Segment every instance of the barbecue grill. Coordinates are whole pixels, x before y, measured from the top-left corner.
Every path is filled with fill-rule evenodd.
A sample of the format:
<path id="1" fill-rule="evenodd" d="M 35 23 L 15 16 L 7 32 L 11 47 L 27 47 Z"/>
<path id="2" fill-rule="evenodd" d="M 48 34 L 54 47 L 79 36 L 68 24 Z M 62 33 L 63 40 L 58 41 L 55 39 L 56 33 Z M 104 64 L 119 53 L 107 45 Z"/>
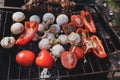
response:
<path id="1" fill-rule="evenodd" d="M 94 34 L 96 35 L 101 39 L 108 57 L 104 59 L 100 59 L 96 57 L 93 53 L 89 53 L 85 55 L 87 61 L 86 63 L 82 62 L 85 61 L 82 59 L 78 61 L 77 67 L 73 68 L 75 69 L 69 70 L 65 69 L 61 64 L 59 58 L 56 63 L 52 68 L 48 69 L 48 71 L 47 75 L 51 75 L 51 76 L 47 78 L 40 78 L 40 73 L 42 72 L 43 68 L 41 68 L 37 67 L 35 63 L 31 64 L 33 65 L 29 67 L 25 67 L 21 66 L 16 62 L 15 57 L 17 52 L 21 50 L 26 49 L 31 50 L 36 53 L 35 55 L 37 56 L 38 51 L 39 52 L 38 46 L 36 46 L 38 42 L 31 42 L 25 46 L 23 47 L 14 46 L 13 48 L 9 49 L 2 48 L 0 45 L 0 80 L 107 80 L 107 76 L 110 75 L 114 76 L 114 73 L 120 71 L 120 47 L 119 48 L 120 42 L 120 36 L 116 34 L 116 32 L 108 25 L 108 21 L 105 16 L 106 12 L 102 12 L 103 9 L 107 11 L 109 9 L 107 9 L 96 4 L 95 1 L 91 0 L 75 0 L 80 4 L 73 9 L 71 13 L 67 14 L 68 15 L 77 14 L 82 10 L 86 10 L 90 12 L 92 16 L 96 26 L 97 32 Z M 17 0 L 10 2 L 10 0 L 6 0 L 5 5 L 5 6 L 1 6 L 0 13 L 0 41 L 3 37 L 8 36 L 14 36 L 17 38 L 19 35 L 16 36 L 11 33 L 10 30 L 10 26 L 11 26 L 13 22 L 11 18 L 12 14 L 16 11 L 21 11 L 18 7 L 19 7 L 24 4 L 23 3 L 22 0 Z M 26 11 L 23 13 L 30 13 L 26 15 L 28 17 L 25 19 L 28 19 L 30 15 L 34 14 L 34 12 L 26 12 Z M 38 14 L 41 16 L 44 14 L 39 12 Z M 12 6 L 14 7 L 4 7 L 6 6 Z M 22 1 L 20 2 L 17 1 Z"/>

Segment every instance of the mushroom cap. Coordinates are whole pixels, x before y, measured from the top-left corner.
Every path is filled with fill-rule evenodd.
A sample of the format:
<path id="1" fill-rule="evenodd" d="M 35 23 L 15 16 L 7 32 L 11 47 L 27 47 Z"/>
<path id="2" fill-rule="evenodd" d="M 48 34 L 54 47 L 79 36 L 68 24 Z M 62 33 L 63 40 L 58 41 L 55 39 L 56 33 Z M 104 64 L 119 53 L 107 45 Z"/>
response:
<path id="1" fill-rule="evenodd" d="M 18 22 L 20 22 L 24 20 L 25 18 L 25 14 L 22 12 L 17 12 L 13 13 L 12 17 L 13 21 Z"/>

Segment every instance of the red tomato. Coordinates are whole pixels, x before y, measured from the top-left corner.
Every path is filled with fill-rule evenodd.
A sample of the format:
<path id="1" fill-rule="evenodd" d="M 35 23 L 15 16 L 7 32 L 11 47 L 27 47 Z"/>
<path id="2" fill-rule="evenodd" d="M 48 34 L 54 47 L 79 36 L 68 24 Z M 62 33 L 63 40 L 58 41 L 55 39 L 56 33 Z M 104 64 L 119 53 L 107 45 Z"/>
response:
<path id="1" fill-rule="evenodd" d="M 28 66 L 32 65 L 32 64 L 34 60 L 35 56 L 33 52 L 29 50 L 23 50 L 17 53 L 19 54 L 16 55 L 16 59 L 17 63 L 23 66 Z"/>
<path id="2" fill-rule="evenodd" d="M 35 62 L 37 65 L 38 66 L 44 68 L 49 68 L 53 66 L 54 64 L 54 59 L 50 53 L 46 50 L 41 50 L 38 55 L 38 56 L 35 61 Z"/>
<path id="3" fill-rule="evenodd" d="M 78 59 L 83 58 L 84 54 L 84 51 L 79 47 L 75 46 L 75 48 L 74 52 Z M 74 46 L 72 46 L 68 49 L 71 51 L 72 51 Z"/>
<path id="4" fill-rule="evenodd" d="M 66 68 L 69 69 L 71 69 L 75 68 L 76 64 L 77 66 L 77 59 L 76 55 L 72 53 L 69 51 L 66 51 L 62 52 L 60 56 L 62 65 Z"/>

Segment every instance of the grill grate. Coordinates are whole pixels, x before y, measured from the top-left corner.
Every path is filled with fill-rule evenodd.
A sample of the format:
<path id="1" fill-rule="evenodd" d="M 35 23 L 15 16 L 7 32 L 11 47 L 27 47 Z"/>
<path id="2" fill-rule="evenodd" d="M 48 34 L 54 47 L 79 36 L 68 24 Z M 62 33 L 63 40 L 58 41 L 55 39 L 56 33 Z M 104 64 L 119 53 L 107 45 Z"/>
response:
<path id="1" fill-rule="evenodd" d="M 103 19 L 97 11 L 94 6 L 91 6 L 87 7 L 82 5 L 82 7 L 80 6 L 82 9 L 90 10 L 90 11 L 92 14 L 93 19 L 94 19 L 97 30 L 97 31 L 96 35 L 99 36 L 99 37 L 102 41 L 105 49 L 108 54 L 108 57 L 105 59 L 99 59 L 94 56 L 93 53 L 87 53 L 85 56 L 85 57 L 87 60 L 86 64 L 85 62 L 84 64 L 83 59 L 79 60 L 77 65 L 75 69 L 71 70 L 66 70 L 61 64 L 59 58 L 56 63 L 52 68 L 48 70 L 48 76 L 50 73 L 51 77 L 49 78 L 44 79 L 47 80 L 67 80 L 65 79 L 74 80 L 78 80 L 81 76 L 81 80 L 86 77 L 83 76 L 88 76 L 87 78 L 88 80 L 89 75 L 93 75 L 97 77 L 97 78 L 92 78 L 90 76 L 91 80 L 96 80 L 98 78 L 101 79 L 102 79 L 102 77 L 100 78 L 97 74 L 103 75 L 107 75 L 109 71 L 110 72 L 114 70 L 112 69 L 111 71 L 110 67 L 111 63 L 109 62 L 114 58 L 110 54 L 114 53 L 120 50 L 120 49 L 116 44 L 114 40 L 112 35 L 110 35 L 109 29 L 108 29 L 106 24 L 105 26 L 105 21 L 103 21 Z M 38 54 L 39 50 L 37 46 L 37 42 L 31 42 L 24 47 L 18 47 L 16 46 L 11 49 L 5 49 L 0 46 L 0 79 L 5 80 L 3 79 L 12 80 L 21 80 L 19 79 L 26 80 L 36 80 L 40 79 L 40 74 L 43 69 L 42 68 L 38 68 L 35 64 L 34 62 L 33 65 L 29 67 L 24 67 L 17 64 L 15 60 L 15 56 L 17 52 L 24 49 L 28 49 L 31 50 L 36 53 L 35 55 L 37 56 L 37 52 Z M 10 32 L 10 26 L 11 26 L 13 22 L 11 18 L 12 14 L 15 11 L 3 11 L 1 10 L 0 12 L 2 16 L 1 17 L 0 34 L 0 41 L 3 37 L 8 36 L 15 36 L 15 38 L 19 37 L 14 35 Z M 78 12 L 73 12 L 74 14 Z M 92 11 L 92 10 L 94 10 L 93 14 Z M 29 15 L 26 16 L 30 16 L 32 13 Z"/>

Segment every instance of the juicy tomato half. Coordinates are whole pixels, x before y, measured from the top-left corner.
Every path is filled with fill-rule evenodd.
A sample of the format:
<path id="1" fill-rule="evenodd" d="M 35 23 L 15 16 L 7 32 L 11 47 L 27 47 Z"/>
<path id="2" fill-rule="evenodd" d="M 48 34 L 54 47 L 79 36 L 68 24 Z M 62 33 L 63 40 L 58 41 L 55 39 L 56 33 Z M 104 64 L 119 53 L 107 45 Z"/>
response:
<path id="1" fill-rule="evenodd" d="M 25 24 L 25 30 L 23 34 L 21 34 L 21 35 L 17 40 L 15 44 L 17 45 L 24 46 L 25 45 L 34 38 L 36 31 L 37 33 L 38 27 L 38 23 L 36 22 L 32 22 L 26 21 Z"/>
<path id="2" fill-rule="evenodd" d="M 16 56 L 16 62 L 21 65 L 24 66 L 28 66 L 32 65 L 32 64 L 34 60 L 35 56 L 33 52 L 29 50 L 23 50 L 19 52 L 18 52 Z"/>
<path id="3" fill-rule="evenodd" d="M 75 47 L 75 48 L 74 52 L 77 58 L 80 59 L 84 57 L 84 52 L 82 48 L 76 46 L 71 46 L 69 49 L 70 53 L 74 48 Z"/>
<path id="4" fill-rule="evenodd" d="M 77 63 L 77 58 L 75 54 L 70 52 L 71 51 L 66 51 L 62 52 L 60 56 L 62 65 L 67 69 L 72 69 L 76 67 Z"/>
<path id="5" fill-rule="evenodd" d="M 94 54 L 99 58 L 106 58 L 107 56 L 107 55 L 102 44 L 100 40 L 97 36 L 93 35 L 94 36 L 91 36 L 92 43 L 93 41 L 96 45 L 96 47 L 94 48 L 92 48 Z"/>
<path id="6" fill-rule="evenodd" d="M 49 68 L 53 66 L 55 61 L 54 60 L 54 59 L 50 53 L 51 52 L 49 52 L 46 50 L 41 50 L 38 55 L 35 61 L 36 65 L 43 68 Z"/>

